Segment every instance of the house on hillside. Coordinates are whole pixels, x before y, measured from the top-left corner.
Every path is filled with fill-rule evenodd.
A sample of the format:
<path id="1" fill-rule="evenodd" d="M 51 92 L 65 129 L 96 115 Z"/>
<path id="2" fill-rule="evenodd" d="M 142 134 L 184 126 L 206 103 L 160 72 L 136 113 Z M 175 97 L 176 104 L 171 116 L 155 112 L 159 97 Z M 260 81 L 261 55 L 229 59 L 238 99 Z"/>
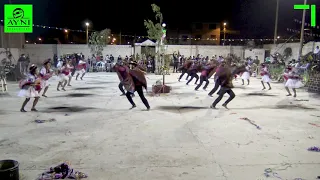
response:
<path id="1" fill-rule="evenodd" d="M 192 24 L 187 27 L 188 28 L 180 29 L 168 29 L 167 32 L 167 38 L 168 44 L 190 45 L 219 45 L 220 43 L 220 36 L 221 32 L 219 23 L 192 23 Z"/>

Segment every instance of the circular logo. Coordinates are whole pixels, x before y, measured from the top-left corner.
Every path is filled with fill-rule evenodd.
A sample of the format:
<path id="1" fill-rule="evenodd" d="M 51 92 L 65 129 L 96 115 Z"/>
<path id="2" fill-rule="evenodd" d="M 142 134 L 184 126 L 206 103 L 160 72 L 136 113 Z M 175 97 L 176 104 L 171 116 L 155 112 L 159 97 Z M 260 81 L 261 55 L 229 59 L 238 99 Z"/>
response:
<path id="1" fill-rule="evenodd" d="M 15 10 L 14 8 L 13 14 L 13 18 L 18 19 L 22 19 L 24 16 L 24 11 L 20 8 L 16 8 Z"/>

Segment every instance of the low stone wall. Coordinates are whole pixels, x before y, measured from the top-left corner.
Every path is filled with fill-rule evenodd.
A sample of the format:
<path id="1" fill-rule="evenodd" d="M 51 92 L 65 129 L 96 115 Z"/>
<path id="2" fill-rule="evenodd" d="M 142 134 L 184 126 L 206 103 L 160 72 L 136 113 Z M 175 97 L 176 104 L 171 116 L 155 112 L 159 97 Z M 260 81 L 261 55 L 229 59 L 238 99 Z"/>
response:
<path id="1" fill-rule="evenodd" d="M 309 78 L 309 80 L 306 86 L 308 91 L 310 92 L 319 93 L 320 93 L 320 72 L 316 72 L 318 73 L 312 73 Z"/>

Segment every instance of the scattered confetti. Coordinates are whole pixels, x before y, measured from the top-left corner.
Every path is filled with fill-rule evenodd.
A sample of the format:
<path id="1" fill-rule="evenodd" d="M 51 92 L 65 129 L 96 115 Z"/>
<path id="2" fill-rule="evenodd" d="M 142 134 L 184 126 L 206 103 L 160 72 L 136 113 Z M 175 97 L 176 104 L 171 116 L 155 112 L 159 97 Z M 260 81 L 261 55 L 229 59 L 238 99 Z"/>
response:
<path id="1" fill-rule="evenodd" d="M 250 124 L 254 125 L 257 129 L 261 130 L 261 127 L 259 126 L 253 121 L 247 118 L 240 118 L 240 119 L 248 121 Z"/>

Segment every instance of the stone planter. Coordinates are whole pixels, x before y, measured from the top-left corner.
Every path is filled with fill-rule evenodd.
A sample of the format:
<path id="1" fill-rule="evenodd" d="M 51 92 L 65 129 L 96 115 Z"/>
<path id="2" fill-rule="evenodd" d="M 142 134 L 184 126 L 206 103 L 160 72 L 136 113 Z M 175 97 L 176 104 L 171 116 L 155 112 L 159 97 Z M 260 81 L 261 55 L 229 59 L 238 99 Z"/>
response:
<path id="1" fill-rule="evenodd" d="M 171 87 L 166 85 L 153 85 L 152 88 L 152 92 L 156 94 L 163 93 L 170 93 L 171 89 Z"/>

